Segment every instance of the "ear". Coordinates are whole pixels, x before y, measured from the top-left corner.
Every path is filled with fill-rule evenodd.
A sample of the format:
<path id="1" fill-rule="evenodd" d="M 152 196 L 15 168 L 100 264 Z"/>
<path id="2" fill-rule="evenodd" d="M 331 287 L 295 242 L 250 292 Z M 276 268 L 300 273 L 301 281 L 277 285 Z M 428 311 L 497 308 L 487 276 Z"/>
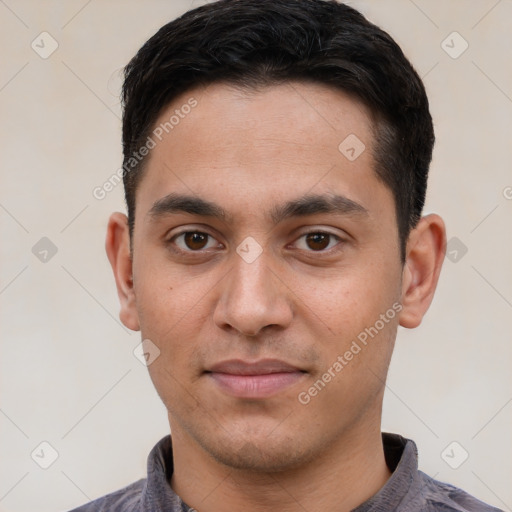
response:
<path id="1" fill-rule="evenodd" d="M 411 232 L 407 243 L 405 263 L 402 278 L 402 295 L 401 300 L 403 308 L 399 316 L 400 325 L 407 328 L 414 328 L 419 326 L 432 301 L 439 277 L 446 249 L 446 232 L 443 220 L 438 215 L 432 214 L 422 218 Z"/>
<path id="2" fill-rule="evenodd" d="M 108 258 L 112 267 L 115 279 L 121 307 L 120 314 L 120 319 L 125 326 L 132 330 L 136 331 L 140 330 L 140 326 L 135 303 L 135 296 L 133 284 L 132 267 L 132 262 L 130 248 L 130 237 L 127 216 L 121 213 L 117 212 L 111 215 L 108 224 L 105 246 Z"/>

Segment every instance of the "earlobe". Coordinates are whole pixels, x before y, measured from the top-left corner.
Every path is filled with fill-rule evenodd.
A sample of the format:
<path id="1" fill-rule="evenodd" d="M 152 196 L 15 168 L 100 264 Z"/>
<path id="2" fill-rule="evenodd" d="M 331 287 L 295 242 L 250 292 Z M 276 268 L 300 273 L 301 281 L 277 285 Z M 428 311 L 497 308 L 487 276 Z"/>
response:
<path id="1" fill-rule="evenodd" d="M 403 271 L 401 300 L 403 308 L 399 317 L 399 322 L 402 327 L 414 328 L 420 325 L 423 317 L 431 304 L 438 281 L 446 249 L 446 234 L 443 220 L 438 215 L 432 214 L 422 218 L 411 232 L 407 245 L 406 260 Z"/>
<path id="2" fill-rule="evenodd" d="M 111 215 L 108 224 L 105 245 L 106 252 L 112 268 L 114 275 L 121 308 L 120 311 L 120 318 L 123 324 L 130 329 L 136 331 L 140 330 L 138 315 L 136 308 L 132 269 L 132 261 L 130 251 L 130 237 L 127 218 L 124 214 L 117 212 Z"/>

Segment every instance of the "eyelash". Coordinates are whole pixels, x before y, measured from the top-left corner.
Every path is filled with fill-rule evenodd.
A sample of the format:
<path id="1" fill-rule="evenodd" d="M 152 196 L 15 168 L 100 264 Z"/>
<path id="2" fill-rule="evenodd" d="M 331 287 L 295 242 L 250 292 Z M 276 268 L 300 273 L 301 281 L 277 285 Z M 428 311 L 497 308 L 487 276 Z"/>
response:
<path id="1" fill-rule="evenodd" d="M 310 235 L 318 235 L 316 234 L 326 235 L 330 237 L 328 246 L 333 238 L 337 242 L 333 247 L 316 251 L 311 249 L 300 249 L 309 253 L 316 254 L 331 254 L 331 253 L 341 249 L 339 246 L 342 245 L 345 240 L 339 236 L 327 231 L 317 230 L 313 230 L 302 234 L 296 239 L 294 243 L 301 239 Z M 174 251 L 178 253 L 190 255 L 198 254 L 199 255 L 203 253 L 206 249 L 193 250 L 176 247 L 175 241 L 180 237 L 189 234 L 198 234 L 205 235 L 211 239 L 216 240 L 213 236 L 206 232 L 198 230 L 186 230 L 178 233 L 172 236 L 167 243 L 171 246 Z M 208 245 L 209 239 L 207 243 Z"/>

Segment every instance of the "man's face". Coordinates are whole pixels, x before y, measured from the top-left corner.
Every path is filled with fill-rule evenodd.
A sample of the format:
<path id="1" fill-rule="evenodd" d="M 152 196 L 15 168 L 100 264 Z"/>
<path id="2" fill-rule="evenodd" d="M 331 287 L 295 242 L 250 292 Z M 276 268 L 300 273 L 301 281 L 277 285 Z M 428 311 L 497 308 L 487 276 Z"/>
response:
<path id="1" fill-rule="evenodd" d="M 134 310 L 144 339 L 150 339 L 161 352 L 148 371 L 168 411 L 172 430 L 188 437 L 217 460 L 234 467 L 275 470 L 304 463 L 333 447 L 341 439 L 378 427 L 384 382 L 396 332 L 398 315 L 389 313 L 400 300 L 402 270 L 394 201 L 391 191 L 376 177 L 372 155 L 374 143 L 368 109 L 341 92 L 316 84 L 290 83 L 247 93 L 221 83 L 186 93 L 165 108 L 155 126 L 165 122 L 193 96 L 197 102 L 163 138 L 153 149 L 137 191 L 133 252 Z M 215 208 L 181 200 L 180 195 L 202 200 Z"/>

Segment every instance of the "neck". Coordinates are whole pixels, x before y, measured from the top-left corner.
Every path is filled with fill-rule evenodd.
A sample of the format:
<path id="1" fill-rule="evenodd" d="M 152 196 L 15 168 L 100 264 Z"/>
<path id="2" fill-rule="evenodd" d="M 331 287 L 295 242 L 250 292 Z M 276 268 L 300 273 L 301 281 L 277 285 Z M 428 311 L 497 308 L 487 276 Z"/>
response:
<path id="1" fill-rule="evenodd" d="M 264 473 L 235 469 L 219 463 L 206 452 L 178 425 L 172 424 L 174 469 L 170 484 L 185 503 L 202 512 L 219 512 L 227 510 L 248 510 L 256 512 L 272 510 L 291 512 L 310 510 L 326 510 L 351 511 L 381 490 L 391 474 L 385 461 L 379 422 L 374 426 L 363 428 L 359 426 L 344 434 L 307 465 L 287 471 Z"/>

